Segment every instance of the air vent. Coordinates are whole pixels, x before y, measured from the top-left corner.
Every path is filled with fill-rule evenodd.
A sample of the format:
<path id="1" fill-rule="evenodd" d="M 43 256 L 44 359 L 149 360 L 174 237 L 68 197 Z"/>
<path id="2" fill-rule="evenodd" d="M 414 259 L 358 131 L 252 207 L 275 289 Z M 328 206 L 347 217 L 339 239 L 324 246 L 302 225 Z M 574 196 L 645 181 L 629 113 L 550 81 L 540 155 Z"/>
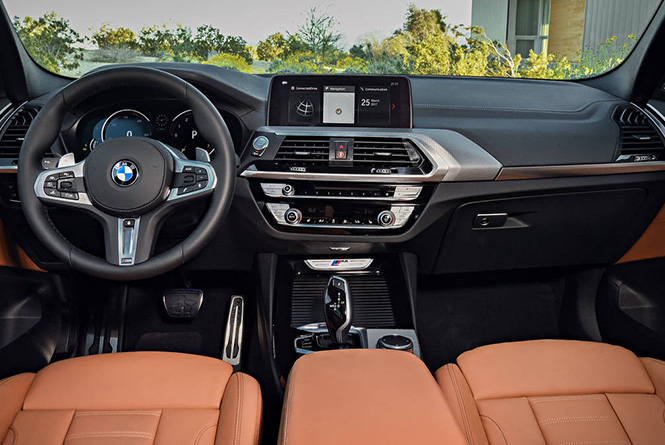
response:
<path id="1" fill-rule="evenodd" d="M 28 130 L 40 109 L 34 108 L 23 107 L 13 115 L 7 124 L 0 140 L 0 157 L 18 157 L 22 145 Z"/>
<path id="2" fill-rule="evenodd" d="M 275 163 L 294 167 L 323 166 L 328 165 L 329 160 L 330 142 L 330 137 L 317 137 L 288 137 L 284 139 L 275 158 Z"/>
<path id="3" fill-rule="evenodd" d="M 372 168 L 418 168 L 422 162 L 422 158 L 418 151 L 412 143 L 405 139 L 381 138 L 355 138 L 353 145 L 354 149 L 353 159 L 354 165 L 365 166 Z"/>
<path id="4" fill-rule="evenodd" d="M 619 124 L 621 141 L 620 154 L 616 161 L 625 162 L 638 162 L 662 160 L 665 156 L 665 145 L 661 136 L 648 116 L 642 111 L 634 107 L 619 108 L 615 113 L 615 120 Z"/>

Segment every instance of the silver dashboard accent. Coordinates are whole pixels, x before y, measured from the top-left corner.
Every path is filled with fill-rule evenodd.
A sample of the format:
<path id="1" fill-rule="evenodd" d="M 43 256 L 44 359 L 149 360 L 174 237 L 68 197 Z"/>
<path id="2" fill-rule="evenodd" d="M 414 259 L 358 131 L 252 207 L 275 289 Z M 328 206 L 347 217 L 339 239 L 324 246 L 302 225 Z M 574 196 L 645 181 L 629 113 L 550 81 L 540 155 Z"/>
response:
<path id="1" fill-rule="evenodd" d="M 308 259 L 303 262 L 311 269 L 317 271 L 359 271 L 366 270 L 371 265 L 374 260 L 371 258 L 350 258 L 346 259 Z"/>
<path id="2" fill-rule="evenodd" d="M 286 183 L 261 183 L 261 187 L 265 195 L 272 198 L 282 198 L 287 197 L 297 199 L 315 199 L 336 200 L 393 201 L 413 201 L 419 197 L 423 188 L 422 186 L 398 185 L 395 186 L 394 195 L 390 197 L 373 197 L 351 196 L 306 195 L 299 195 L 296 188 Z M 285 193 L 286 187 L 291 187 L 295 192 L 291 194 Z"/>
<path id="3" fill-rule="evenodd" d="M 613 163 L 595 164 L 564 165 L 544 166 L 514 167 L 507 167 L 502 169 L 496 179 L 497 181 L 508 180 L 533 179 L 559 178 L 566 177 L 593 176 L 623 174 L 665 171 L 665 161 L 648 162 Z"/>
<path id="4" fill-rule="evenodd" d="M 118 266 L 133 266 L 135 262 L 136 253 L 138 242 L 138 238 L 140 222 L 140 217 L 134 218 L 118 218 Z M 131 225 L 125 223 L 131 221 Z"/>
<path id="5" fill-rule="evenodd" d="M 306 223 L 290 224 L 286 221 L 285 214 L 291 207 L 288 203 L 265 203 L 268 209 L 276 221 L 279 225 L 295 227 L 318 228 L 331 228 L 358 229 L 387 230 L 400 228 L 405 226 L 415 209 L 414 205 L 395 205 L 391 206 L 390 210 L 395 216 L 395 221 L 393 225 L 384 227 L 377 224 L 372 225 L 364 224 L 354 225 L 356 224 L 316 224 Z"/>

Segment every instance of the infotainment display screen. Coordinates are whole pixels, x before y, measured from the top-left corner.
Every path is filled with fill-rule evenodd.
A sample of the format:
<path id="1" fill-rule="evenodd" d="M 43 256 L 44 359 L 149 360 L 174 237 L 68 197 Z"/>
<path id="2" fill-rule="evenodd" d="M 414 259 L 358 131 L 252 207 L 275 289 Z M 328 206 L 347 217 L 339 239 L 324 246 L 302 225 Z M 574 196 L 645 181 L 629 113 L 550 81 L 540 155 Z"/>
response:
<path id="1" fill-rule="evenodd" d="M 271 85 L 268 124 L 278 126 L 344 126 L 412 128 L 411 94 L 409 78 L 397 76 L 306 75 L 279 75 L 273 77 Z"/>

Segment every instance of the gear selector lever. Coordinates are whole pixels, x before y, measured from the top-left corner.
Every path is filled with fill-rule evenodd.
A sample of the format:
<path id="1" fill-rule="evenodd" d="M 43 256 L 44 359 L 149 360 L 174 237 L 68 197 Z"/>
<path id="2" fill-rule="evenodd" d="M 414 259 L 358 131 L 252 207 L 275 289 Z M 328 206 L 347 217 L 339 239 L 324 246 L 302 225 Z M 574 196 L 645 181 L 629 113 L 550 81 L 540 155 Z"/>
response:
<path id="1" fill-rule="evenodd" d="M 333 341 L 336 345 L 346 345 L 348 338 L 348 334 L 351 326 L 352 312 L 351 296 L 348 283 L 345 279 L 338 276 L 332 276 L 329 281 L 325 292 L 324 305 L 324 310 L 327 328 Z"/>

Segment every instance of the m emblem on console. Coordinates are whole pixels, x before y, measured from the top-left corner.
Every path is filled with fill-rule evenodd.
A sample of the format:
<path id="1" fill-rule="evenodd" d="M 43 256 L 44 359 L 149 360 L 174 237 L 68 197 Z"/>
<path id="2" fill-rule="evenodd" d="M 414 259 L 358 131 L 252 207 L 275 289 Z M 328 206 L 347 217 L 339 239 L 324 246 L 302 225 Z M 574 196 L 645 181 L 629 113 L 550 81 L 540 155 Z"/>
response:
<path id="1" fill-rule="evenodd" d="M 138 177 L 139 172 L 137 166 L 132 162 L 127 160 L 123 160 L 116 163 L 113 167 L 111 174 L 112 179 L 114 183 L 120 186 L 126 187 L 131 185 L 135 182 Z"/>

